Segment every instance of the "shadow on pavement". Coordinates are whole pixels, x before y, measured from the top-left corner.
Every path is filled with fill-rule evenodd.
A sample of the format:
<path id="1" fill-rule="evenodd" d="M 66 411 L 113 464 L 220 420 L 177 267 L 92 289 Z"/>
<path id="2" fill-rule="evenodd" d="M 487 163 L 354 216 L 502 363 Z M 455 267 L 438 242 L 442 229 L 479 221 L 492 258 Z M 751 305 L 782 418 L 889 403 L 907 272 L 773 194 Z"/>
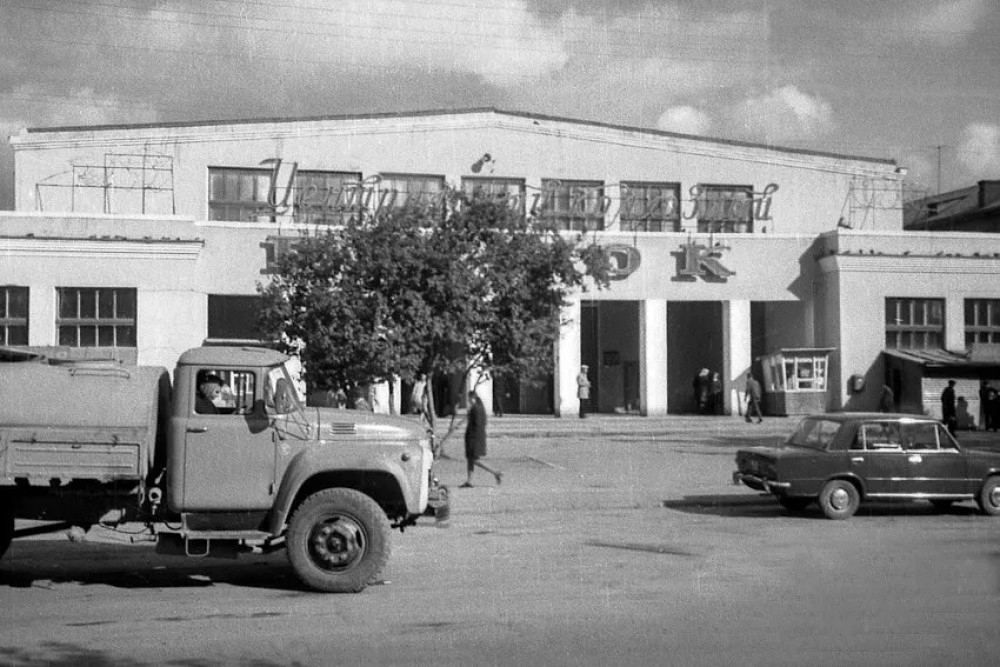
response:
<path id="1" fill-rule="evenodd" d="M 113 657 L 101 652 L 78 645 L 60 642 L 50 642 L 31 650 L 9 647 L 0 647 L 0 663 L 14 667 L 140 667 L 153 664 L 174 666 L 195 665 L 199 667 L 211 667 L 215 665 L 232 664 L 228 661 L 217 661 L 208 659 L 160 661 L 149 663 L 140 661 L 133 657 L 123 658 Z M 280 663 L 256 659 L 243 663 L 249 667 L 277 667 Z"/>
<path id="2" fill-rule="evenodd" d="M 729 517 L 768 517 L 790 519 L 812 519 L 827 520 L 815 502 L 800 512 L 791 512 L 783 508 L 774 497 L 768 494 L 749 495 L 745 494 L 718 494 L 714 495 L 691 495 L 678 499 L 661 501 L 661 507 L 690 514 L 709 515 Z M 939 510 L 927 502 L 918 501 L 902 502 L 881 502 L 863 503 L 855 516 L 891 517 L 954 516 L 969 516 L 979 514 L 976 506 L 970 503 L 956 504 L 944 510 Z"/>
<path id="3" fill-rule="evenodd" d="M 0 585 L 14 588 L 47 587 L 68 583 L 87 585 L 100 585 L 129 589 L 160 588 L 204 588 L 219 584 L 262 589 L 285 590 L 292 594 L 309 594 L 295 576 L 283 555 L 232 560 L 217 559 L 203 560 L 157 555 L 152 553 L 125 555 L 122 545 L 110 544 L 67 545 L 58 541 L 17 541 L 0 563 Z"/>

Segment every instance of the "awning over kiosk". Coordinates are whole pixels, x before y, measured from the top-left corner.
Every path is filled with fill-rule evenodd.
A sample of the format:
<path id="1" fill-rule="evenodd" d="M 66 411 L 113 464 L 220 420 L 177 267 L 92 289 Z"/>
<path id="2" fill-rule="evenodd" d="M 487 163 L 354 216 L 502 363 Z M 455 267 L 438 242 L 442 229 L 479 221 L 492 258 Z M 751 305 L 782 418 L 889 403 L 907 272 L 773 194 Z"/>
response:
<path id="1" fill-rule="evenodd" d="M 973 344 L 967 352 L 957 352 L 941 349 L 887 349 L 883 351 L 885 363 L 886 382 L 894 392 L 898 409 L 902 412 L 926 414 L 941 418 L 941 394 L 949 380 L 954 380 L 958 421 L 958 427 L 962 429 L 982 429 L 982 417 L 980 401 L 980 390 L 986 382 L 1000 389 L 1000 345 Z"/>

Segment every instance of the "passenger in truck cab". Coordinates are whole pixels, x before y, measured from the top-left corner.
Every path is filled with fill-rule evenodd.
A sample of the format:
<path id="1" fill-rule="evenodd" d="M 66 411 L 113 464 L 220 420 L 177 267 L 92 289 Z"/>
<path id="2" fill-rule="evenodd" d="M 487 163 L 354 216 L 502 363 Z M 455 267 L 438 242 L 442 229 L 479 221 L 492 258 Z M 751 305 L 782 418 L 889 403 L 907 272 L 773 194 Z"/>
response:
<path id="1" fill-rule="evenodd" d="M 219 377 L 213 374 L 206 374 L 201 376 L 198 382 L 195 410 L 197 414 L 218 414 L 219 412 L 216 402 L 219 398 L 222 392 L 223 382 Z"/>

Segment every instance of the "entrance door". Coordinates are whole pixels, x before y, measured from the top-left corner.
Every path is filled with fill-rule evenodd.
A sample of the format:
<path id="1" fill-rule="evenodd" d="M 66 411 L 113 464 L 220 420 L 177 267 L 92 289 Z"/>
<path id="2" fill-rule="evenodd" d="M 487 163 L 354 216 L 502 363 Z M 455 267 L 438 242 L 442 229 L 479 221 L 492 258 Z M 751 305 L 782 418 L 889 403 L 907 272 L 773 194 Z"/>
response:
<path id="1" fill-rule="evenodd" d="M 207 369 L 197 374 L 202 385 L 206 378 L 218 378 L 235 398 L 227 399 L 224 392 L 214 401 L 214 409 L 203 400 L 190 402 L 185 438 L 183 510 L 187 511 L 228 510 L 257 510 L 270 508 L 272 503 L 276 448 L 273 432 L 266 414 L 252 412 L 257 384 L 255 375 L 250 372 Z M 198 387 L 192 395 L 197 396 Z"/>

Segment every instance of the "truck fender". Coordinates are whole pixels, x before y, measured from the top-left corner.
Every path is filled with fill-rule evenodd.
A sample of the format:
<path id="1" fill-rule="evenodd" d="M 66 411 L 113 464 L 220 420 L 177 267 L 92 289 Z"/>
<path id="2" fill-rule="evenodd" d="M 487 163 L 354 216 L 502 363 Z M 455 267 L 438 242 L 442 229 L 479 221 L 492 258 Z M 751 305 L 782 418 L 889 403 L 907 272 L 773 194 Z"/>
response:
<path id="1" fill-rule="evenodd" d="M 331 466 L 326 457 L 320 456 L 307 449 L 299 453 L 291 460 L 282 477 L 268 520 L 267 530 L 273 535 L 278 535 L 282 532 L 300 492 L 311 480 L 322 475 L 348 475 L 378 472 L 385 473 L 393 478 L 411 513 L 418 513 L 423 510 L 409 507 L 413 493 L 398 463 L 379 458 L 369 461 L 362 465 L 351 465 Z M 330 487 L 325 485 L 315 490 Z"/>

